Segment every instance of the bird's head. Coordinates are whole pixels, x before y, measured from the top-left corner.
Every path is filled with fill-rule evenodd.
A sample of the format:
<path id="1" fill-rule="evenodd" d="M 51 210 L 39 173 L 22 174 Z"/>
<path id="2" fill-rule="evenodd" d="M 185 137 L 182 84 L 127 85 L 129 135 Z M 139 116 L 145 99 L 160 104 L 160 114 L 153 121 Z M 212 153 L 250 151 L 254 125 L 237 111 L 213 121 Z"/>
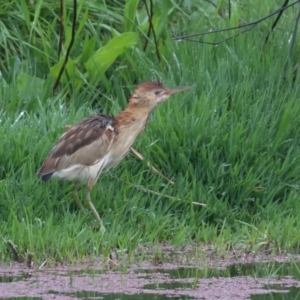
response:
<path id="1" fill-rule="evenodd" d="M 170 96 L 176 93 L 187 90 L 192 88 L 194 86 L 184 86 L 172 88 L 166 88 L 162 83 L 158 82 L 152 82 L 148 81 L 150 82 L 145 82 L 139 85 L 135 90 L 134 94 L 130 97 L 129 102 L 129 106 L 137 108 L 146 108 L 150 110 L 150 111 L 154 109 L 158 104 L 163 102 L 167 100 Z"/>

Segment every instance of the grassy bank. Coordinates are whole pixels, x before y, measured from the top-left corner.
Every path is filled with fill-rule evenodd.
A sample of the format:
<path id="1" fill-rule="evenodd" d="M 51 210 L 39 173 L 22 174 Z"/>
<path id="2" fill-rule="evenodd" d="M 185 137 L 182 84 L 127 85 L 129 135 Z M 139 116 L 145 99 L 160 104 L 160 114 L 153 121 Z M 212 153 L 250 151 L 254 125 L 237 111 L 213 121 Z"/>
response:
<path id="1" fill-rule="evenodd" d="M 218 15 L 212 6 L 203 6 L 176 8 L 165 22 L 166 30 L 159 35 L 161 62 L 157 57 L 152 39 L 147 50 L 143 52 L 143 24 L 135 24 L 131 30 L 140 32 L 139 43 L 124 52 L 104 74 L 90 78 L 78 67 L 78 73 L 69 75 L 69 83 L 62 83 L 56 93 L 51 93 L 56 75 L 49 69 L 54 63 L 57 51 L 56 39 L 49 40 L 43 56 L 35 45 L 31 47 L 21 42 L 22 57 L 7 53 L 9 62 L 0 79 L 0 196 L 0 256 L 2 261 L 13 260 L 13 255 L 7 244 L 7 240 L 16 245 L 21 256 L 31 252 L 36 261 L 74 260 L 103 253 L 107 255 L 113 246 L 133 253 L 138 245 L 153 245 L 164 242 L 180 245 L 191 243 L 212 243 L 220 252 L 244 243 L 249 251 L 270 248 L 274 251 L 296 251 L 299 246 L 299 225 L 300 131 L 299 78 L 291 75 L 298 58 L 290 54 L 290 42 L 297 10 L 289 9 L 282 18 L 281 29 L 275 30 L 267 44 L 263 43 L 275 18 L 260 24 L 247 33 L 214 47 L 210 45 L 185 41 L 174 42 L 171 36 L 233 26 L 233 21 Z M 91 214 L 83 215 L 74 203 L 72 197 L 72 184 L 53 180 L 45 184 L 36 177 L 35 173 L 66 125 L 75 123 L 85 116 L 97 111 L 114 114 L 126 106 L 126 100 L 138 82 L 161 79 L 166 86 L 195 85 L 195 89 L 176 96 L 158 108 L 152 116 L 147 129 L 133 146 L 165 175 L 176 182 L 170 185 L 131 154 L 117 168 L 102 175 L 92 193 L 92 199 L 106 226 L 107 232 L 101 235 Z M 249 2 L 247 9 L 240 4 L 236 8 L 237 18 L 242 22 L 259 19 L 281 5 L 270 0 L 258 11 L 254 0 Z M 206 41 L 219 40 L 231 34 L 226 33 L 205 37 Z M 86 46 L 76 43 L 72 58 Z M 145 12 L 138 6 L 137 15 L 140 20 Z M 140 186 L 161 195 L 146 192 L 134 186 Z M 294 48 L 297 53 L 300 45 L 297 40 Z M 192 202 L 205 203 L 205 207 Z M 164 194 L 178 199 L 169 199 Z M 80 196 L 84 198 L 84 187 Z M 172 23 L 176 17 L 178 24 Z M 86 26 L 94 26 L 91 21 Z"/>

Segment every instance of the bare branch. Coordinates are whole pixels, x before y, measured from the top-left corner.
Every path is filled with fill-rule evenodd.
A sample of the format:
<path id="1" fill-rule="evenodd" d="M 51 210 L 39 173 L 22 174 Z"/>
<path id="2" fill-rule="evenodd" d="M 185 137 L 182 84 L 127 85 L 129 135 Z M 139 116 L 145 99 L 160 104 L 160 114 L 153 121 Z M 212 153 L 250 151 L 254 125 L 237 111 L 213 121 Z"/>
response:
<path id="1" fill-rule="evenodd" d="M 285 65 L 285 67 L 284 74 L 285 72 L 284 80 L 285 82 L 287 75 L 286 75 L 288 68 L 288 66 L 291 64 L 294 47 L 296 41 L 297 33 L 299 25 L 300 17 L 300 2 L 299 0 L 299 4 L 298 13 L 295 22 L 295 24 L 291 40 L 290 44 L 289 55 L 289 56 Z M 298 67 L 299 67 L 299 63 L 298 63 L 293 67 L 292 72 L 292 84 L 294 85 L 297 73 Z"/>
<path id="2" fill-rule="evenodd" d="M 297 35 L 298 28 L 299 24 L 300 16 L 300 2 L 299 0 L 299 4 L 298 13 L 296 19 L 293 33 L 290 45 L 290 50 L 289 52 L 290 56 L 289 56 L 291 59 L 293 51 Z"/>
<path id="3" fill-rule="evenodd" d="M 217 8 L 217 6 L 214 2 L 210 0 L 206 0 L 206 2 L 210 3 L 212 5 L 216 8 Z M 223 18 L 224 20 L 224 18 L 220 10 L 218 12 L 219 16 Z"/>
<path id="4" fill-rule="evenodd" d="M 222 43 L 231 39 L 235 38 L 235 37 L 251 30 L 255 25 L 252 25 L 252 26 L 234 35 L 219 41 L 215 42 L 208 42 L 200 40 L 192 39 L 190 39 L 188 38 L 184 40 L 196 42 L 204 44 L 208 44 L 210 45 L 217 46 Z"/>
<path id="5" fill-rule="evenodd" d="M 153 23 L 152 21 L 154 12 L 153 11 L 153 2 L 154 1 L 150 0 L 150 12 L 147 4 L 147 0 L 144 0 L 144 2 L 145 6 L 149 21 L 149 26 L 147 36 L 148 39 L 147 38 L 146 42 L 143 48 L 144 52 L 146 49 L 148 44 L 148 40 L 150 37 L 150 34 L 152 30 L 155 45 L 156 53 L 157 57 L 159 61 L 161 60 L 160 57 L 156 35 L 154 28 Z"/>
<path id="6" fill-rule="evenodd" d="M 59 60 L 62 48 L 63 38 L 63 26 L 64 22 L 63 17 L 63 0 L 61 0 L 60 3 L 60 28 L 59 37 L 58 54 L 58 60 Z"/>
<path id="7" fill-rule="evenodd" d="M 144 2 L 145 6 L 149 21 L 149 25 L 147 34 L 147 38 L 143 48 L 143 50 L 144 52 L 147 48 L 149 39 L 150 39 L 151 30 L 150 21 L 150 17 L 153 18 L 150 15 L 150 13 L 148 7 L 147 0 L 144 0 Z"/>
<path id="8" fill-rule="evenodd" d="M 216 8 L 217 8 L 217 6 L 214 2 L 210 0 L 205 0 L 212 5 Z"/>
<path id="9" fill-rule="evenodd" d="M 145 6 L 149 21 L 149 25 L 147 34 L 147 38 L 143 47 L 143 51 L 145 51 L 148 45 L 148 42 L 150 38 L 151 30 L 150 22 L 150 18 L 152 18 L 152 16 L 150 14 L 148 7 L 147 0 L 145 0 L 143 1 Z"/>
<path id="10" fill-rule="evenodd" d="M 65 59 L 62 66 L 60 70 L 57 78 L 55 82 L 53 88 L 53 92 L 58 87 L 61 77 L 68 61 L 71 49 L 74 43 L 76 30 L 77 9 L 77 1 L 75 0 L 73 0 L 73 14 L 72 27 L 72 31 L 70 43 L 67 49 Z"/>
<path id="11" fill-rule="evenodd" d="M 286 9 L 300 2 L 300 0 L 298 0 L 284 7 L 277 9 L 268 15 L 262 18 L 255 21 L 244 24 L 237 26 L 227 28 L 223 29 L 208 31 L 200 33 L 184 36 L 174 37 L 173 40 L 184 40 L 189 39 L 193 37 L 201 36 L 211 34 L 223 32 L 232 30 L 239 29 L 250 26 L 252 26 L 252 27 L 265 20 L 276 14 L 277 14 Z"/>
<path id="12" fill-rule="evenodd" d="M 265 43 L 267 43 L 270 35 L 270 33 L 272 33 L 276 26 L 278 22 L 284 11 L 285 10 L 283 10 L 279 12 L 278 15 L 275 20 L 274 23 L 273 23 L 271 28 L 271 32 L 269 33 L 268 34 L 265 40 Z M 289 1 L 290 0 L 285 0 L 285 1 L 282 7 L 280 8 L 285 8 Z"/>

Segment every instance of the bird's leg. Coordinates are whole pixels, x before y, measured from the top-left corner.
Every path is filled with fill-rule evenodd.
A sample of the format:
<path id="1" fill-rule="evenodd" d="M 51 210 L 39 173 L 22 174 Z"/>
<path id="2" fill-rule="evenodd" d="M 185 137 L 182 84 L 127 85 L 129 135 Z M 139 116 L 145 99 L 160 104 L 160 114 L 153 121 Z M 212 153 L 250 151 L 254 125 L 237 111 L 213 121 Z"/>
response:
<path id="1" fill-rule="evenodd" d="M 84 208 L 80 201 L 80 199 L 79 199 L 77 191 L 80 184 L 79 182 L 76 182 L 75 185 L 73 192 L 73 197 L 78 206 L 83 213 L 86 213 Z"/>
<path id="2" fill-rule="evenodd" d="M 100 217 L 91 200 L 90 193 L 96 181 L 92 180 L 88 182 L 87 187 L 87 191 L 86 200 L 95 217 L 100 224 L 102 230 L 105 231 L 105 228 L 102 221 Z"/>

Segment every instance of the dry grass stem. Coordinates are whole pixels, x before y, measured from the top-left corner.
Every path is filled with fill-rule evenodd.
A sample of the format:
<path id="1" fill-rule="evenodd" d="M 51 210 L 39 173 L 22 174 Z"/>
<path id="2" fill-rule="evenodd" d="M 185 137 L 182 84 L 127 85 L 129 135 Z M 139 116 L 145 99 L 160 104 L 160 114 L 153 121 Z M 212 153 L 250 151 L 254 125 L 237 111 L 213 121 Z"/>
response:
<path id="1" fill-rule="evenodd" d="M 145 192 L 154 194 L 160 196 L 170 199 L 180 201 L 182 201 L 182 199 L 178 198 L 168 195 L 160 193 L 150 190 L 138 185 L 131 184 L 131 183 L 124 180 L 118 178 L 110 174 L 111 177 L 115 179 L 120 181 L 121 182 L 125 183 L 125 184 L 138 189 Z M 198 202 L 191 202 L 195 205 L 206 206 L 206 204 Z"/>
<path id="2" fill-rule="evenodd" d="M 171 180 L 165 176 L 158 170 L 157 170 L 148 160 L 147 165 L 152 171 L 160 176 L 171 184 L 175 185 L 173 184 L 176 184 Z M 130 149 L 133 153 L 134 154 L 141 160 L 143 161 L 144 160 L 144 156 L 132 147 Z"/>

